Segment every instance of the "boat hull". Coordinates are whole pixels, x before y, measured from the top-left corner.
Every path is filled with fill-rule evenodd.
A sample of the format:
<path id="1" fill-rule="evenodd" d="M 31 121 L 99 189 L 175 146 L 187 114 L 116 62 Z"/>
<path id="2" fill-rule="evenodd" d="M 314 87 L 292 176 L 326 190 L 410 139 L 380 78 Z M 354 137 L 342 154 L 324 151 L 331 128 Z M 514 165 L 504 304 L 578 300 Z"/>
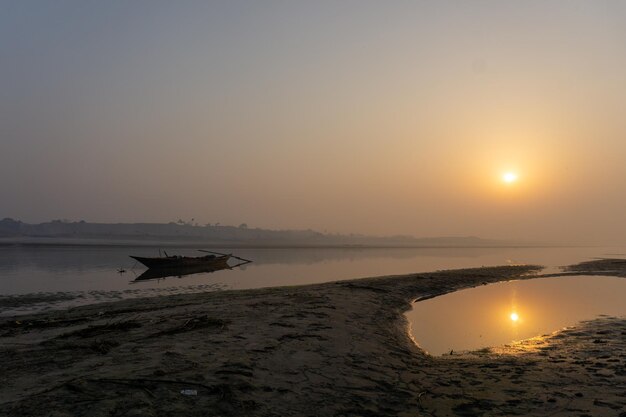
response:
<path id="1" fill-rule="evenodd" d="M 151 269 L 189 268 L 190 267 L 227 267 L 231 255 L 216 256 L 210 255 L 200 257 L 171 256 L 163 257 L 147 257 L 129 256 Z"/>

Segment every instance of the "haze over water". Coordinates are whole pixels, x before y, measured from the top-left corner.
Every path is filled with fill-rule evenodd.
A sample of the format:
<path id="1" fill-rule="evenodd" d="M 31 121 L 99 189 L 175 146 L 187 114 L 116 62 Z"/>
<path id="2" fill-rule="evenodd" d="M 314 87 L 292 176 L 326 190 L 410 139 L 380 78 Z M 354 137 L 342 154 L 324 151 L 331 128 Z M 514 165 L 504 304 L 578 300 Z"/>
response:
<path id="1" fill-rule="evenodd" d="M 86 2 L 0 1 L 0 193 L 0 215 L 34 223 L 58 218 L 99 222 L 166 222 L 179 220 L 280 229 L 314 229 L 327 232 L 427 236 L 464 236 L 568 243 L 625 244 L 626 127 L 622 111 L 626 106 L 626 4 L 615 1 L 570 1 L 392 2 L 351 1 L 337 2 Z"/>

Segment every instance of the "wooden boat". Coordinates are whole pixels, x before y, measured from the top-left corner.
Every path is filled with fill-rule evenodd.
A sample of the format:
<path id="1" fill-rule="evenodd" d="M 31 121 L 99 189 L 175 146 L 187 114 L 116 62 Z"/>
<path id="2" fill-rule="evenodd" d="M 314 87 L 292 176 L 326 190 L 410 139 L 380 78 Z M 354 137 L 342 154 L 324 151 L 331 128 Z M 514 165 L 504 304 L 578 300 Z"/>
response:
<path id="1" fill-rule="evenodd" d="M 177 256 L 170 256 L 164 251 L 165 256 L 153 257 L 147 257 L 129 256 L 149 268 L 132 282 L 137 282 L 174 276 L 181 278 L 186 275 L 216 272 L 222 270 L 235 268 L 252 262 L 253 261 L 228 254 L 198 249 L 201 252 L 209 253 L 209 255 L 199 257 Z M 227 263 L 232 258 L 240 262 L 232 266 Z"/>
<path id="2" fill-rule="evenodd" d="M 129 256 L 151 269 L 174 268 L 206 267 L 209 268 L 217 268 L 228 267 L 228 261 L 232 255 L 228 254 L 222 255 L 208 255 L 197 257 L 180 256 L 176 255 L 172 256 L 154 257 L 147 257 Z"/>

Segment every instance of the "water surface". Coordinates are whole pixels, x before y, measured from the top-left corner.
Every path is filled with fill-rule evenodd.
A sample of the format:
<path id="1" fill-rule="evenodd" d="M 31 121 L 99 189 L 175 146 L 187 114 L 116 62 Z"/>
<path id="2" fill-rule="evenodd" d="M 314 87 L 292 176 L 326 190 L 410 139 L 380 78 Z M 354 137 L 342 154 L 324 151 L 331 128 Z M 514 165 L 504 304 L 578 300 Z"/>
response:
<path id="1" fill-rule="evenodd" d="M 412 310 L 407 313 L 412 337 L 421 348 L 434 355 L 439 355 L 453 351 L 475 350 L 486 347 L 499 346 L 515 341 L 551 333 L 568 326 L 572 326 L 584 320 L 596 318 L 601 315 L 616 316 L 626 316 L 626 278 L 595 276 L 567 276 L 554 278 L 542 278 L 504 282 L 463 290 L 415 303 Z"/>
<path id="2" fill-rule="evenodd" d="M 448 269 L 522 263 L 532 263 L 546 265 L 549 271 L 558 271 L 560 266 L 613 254 L 626 253 L 625 248 L 434 248 L 412 249 L 341 249 L 329 248 L 307 249 L 221 249 L 255 261 L 243 267 L 206 274 L 198 274 L 151 281 L 132 282 L 146 270 L 127 255 L 158 256 L 158 248 L 152 246 L 0 245 L 0 301 L 9 296 L 14 299 L 0 304 L 0 315 L 15 313 L 16 297 L 36 294 L 30 300 L 49 298 L 49 294 L 64 293 L 64 300 L 54 306 L 59 307 L 133 297 L 230 289 L 240 289 L 317 283 L 374 276 L 403 274 Z M 201 255 L 196 248 L 177 248 L 165 247 L 168 253 L 195 256 Z M 43 302 L 36 306 L 31 304 L 27 311 L 50 307 L 50 303 Z M 120 275 L 116 272 L 121 266 L 129 272 Z"/>

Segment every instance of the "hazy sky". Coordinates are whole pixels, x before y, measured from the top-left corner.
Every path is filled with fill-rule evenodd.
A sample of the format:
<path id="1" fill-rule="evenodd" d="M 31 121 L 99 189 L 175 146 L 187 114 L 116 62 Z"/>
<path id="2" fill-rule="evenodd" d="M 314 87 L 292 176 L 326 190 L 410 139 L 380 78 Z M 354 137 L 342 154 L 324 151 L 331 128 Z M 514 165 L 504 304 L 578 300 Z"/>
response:
<path id="1" fill-rule="evenodd" d="M 330 232 L 380 234 L 455 235 L 582 242 L 626 242 L 626 3 L 598 1 L 246 1 L 105 1 L 14 1 L 0 1 L 0 214 L 32 223 L 57 218 L 111 222 L 188 220 L 269 228 L 311 228 Z M 517 173 L 518 181 L 506 185 L 500 178 L 508 170 Z"/>

